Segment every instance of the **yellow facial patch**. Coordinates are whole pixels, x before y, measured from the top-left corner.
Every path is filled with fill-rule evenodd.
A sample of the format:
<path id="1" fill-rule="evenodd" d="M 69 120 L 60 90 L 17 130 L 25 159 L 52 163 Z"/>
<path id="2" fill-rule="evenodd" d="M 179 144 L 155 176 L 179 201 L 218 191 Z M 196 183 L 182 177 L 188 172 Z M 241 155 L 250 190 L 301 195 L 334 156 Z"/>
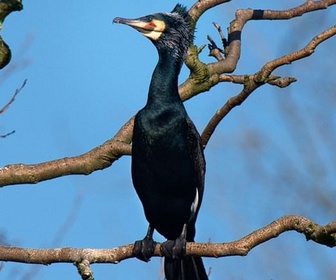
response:
<path id="1" fill-rule="evenodd" d="M 144 32 L 143 35 L 153 40 L 158 40 L 162 33 L 165 29 L 166 27 L 164 21 L 154 19 L 150 22 L 148 22 L 145 28 L 147 31 L 148 32 Z"/>

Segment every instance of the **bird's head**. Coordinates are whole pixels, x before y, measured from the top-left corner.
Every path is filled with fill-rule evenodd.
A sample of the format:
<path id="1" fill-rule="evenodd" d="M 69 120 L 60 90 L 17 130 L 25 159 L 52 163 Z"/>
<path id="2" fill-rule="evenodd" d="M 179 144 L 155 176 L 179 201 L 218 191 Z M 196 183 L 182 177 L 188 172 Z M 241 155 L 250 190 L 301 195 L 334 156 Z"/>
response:
<path id="1" fill-rule="evenodd" d="M 112 21 L 115 23 L 119 23 L 129 25 L 141 33 L 152 41 L 159 51 L 162 50 L 170 50 L 173 54 L 183 57 L 185 54 L 188 47 L 192 40 L 191 19 L 185 7 L 179 4 L 177 4 L 171 13 L 157 13 L 145 16 L 135 19 L 129 19 L 117 17 Z"/>

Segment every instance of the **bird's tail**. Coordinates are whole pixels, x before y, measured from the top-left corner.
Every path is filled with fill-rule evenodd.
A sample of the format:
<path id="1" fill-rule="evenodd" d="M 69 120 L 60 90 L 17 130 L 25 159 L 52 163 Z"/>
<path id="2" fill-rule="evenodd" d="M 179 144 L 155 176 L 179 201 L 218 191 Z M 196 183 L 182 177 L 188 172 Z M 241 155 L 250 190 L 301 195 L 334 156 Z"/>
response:
<path id="1" fill-rule="evenodd" d="M 209 280 L 203 264 L 201 257 L 186 256 L 182 258 L 174 258 L 165 257 L 164 266 L 166 280 Z"/>

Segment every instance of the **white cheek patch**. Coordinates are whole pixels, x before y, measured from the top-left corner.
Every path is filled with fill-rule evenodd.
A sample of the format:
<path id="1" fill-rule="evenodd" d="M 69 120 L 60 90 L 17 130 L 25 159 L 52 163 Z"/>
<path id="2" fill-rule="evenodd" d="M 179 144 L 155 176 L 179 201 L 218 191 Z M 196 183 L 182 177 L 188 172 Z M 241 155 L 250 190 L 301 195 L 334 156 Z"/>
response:
<path id="1" fill-rule="evenodd" d="M 162 33 L 163 32 L 153 31 L 155 30 L 148 32 L 147 33 L 143 33 L 143 35 L 155 41 L 159 39 Z"/>
<path id="2" fill-rule="evenodd" d="M 166 27 L 164 21 L 153 19 L 151 23 L 149 24 L 153 26 L 153 28 L 150 28 L 151 30 L 147 32 L 143 33 L 143 35 L 155 41 L 159 39 L 162 33 L 165 29 Z M 148 30 L 150 29 L 148 28 L 147 28 Z"/>
<path id="3" fill-rule="evenodd" d="M 160 32 L 162 33 L 165 29 L 166 28 L 165 23 L 164 21 L 153 19 L 152 22 L 155 26 L 153 30 L 156 31 Z"/>

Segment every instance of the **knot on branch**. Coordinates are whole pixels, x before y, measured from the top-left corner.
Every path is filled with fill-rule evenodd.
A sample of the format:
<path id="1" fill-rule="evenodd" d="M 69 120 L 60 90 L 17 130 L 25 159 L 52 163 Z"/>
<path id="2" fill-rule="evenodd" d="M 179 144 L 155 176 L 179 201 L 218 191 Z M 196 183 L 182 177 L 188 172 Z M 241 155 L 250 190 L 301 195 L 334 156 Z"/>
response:
<path id="1" fill-rule="evenodd" d="M 279 88 L 283 88 L 287 87 L 292 83 L 297 81 L 298 80 L 294 77 L 284 77 L 282 78 L 278 76 L 275 76 L 274 80 L 273 78 L 272 80 L 272 76 L 270 76 L 267 82 L 268 84 L 279 87 Z"/>
<path id="2" fill-rule="evenodd" d="M 193 91 L 197 92 L 201 92 L 209 90 L 212 87 L 219 82 L 219 76 L 216 74 L 209 71 L 208 65 L 200 61 L 198 57 L 199 52 L 198 48 L 194 45 L 189 47 L 185 61 L 186 65 L 190 70 L 190 74 L 189 78 L 192 83 L 194 87 Z"/>
<path id="3" fill-rule="evenodd" d="M 4 21 L 7 15 L 14 11 L 19 11 L 23 9 L 23 6 L 21 0 L 4 0 L 0 2 L 0 31 L 2 28 L 2 24 Z M 10 62 L 11 58 L 11 51 L 9 47 L 4 41 L 0 35 L 0 69 L 3 69 Z"/>
<path id="4" fill-rule="evenodd" d="M 187 66 L 190 70 L 190 77 L 192 77 L 193 81 L 198 84 L 203 82 L 206 81 L 209 75 L 208 70 L 206 64 L 201 62 L 198 57 L 199 51 L 197 47 L 198 46 L 193 45 L 189 47 L 185 61 L 185 62 Z"/>
<path id="5" fill-rule="evenodd" d="M 0 69 L 2 69 L 10 62 L 11 58 L 11 51 L 9 47 L 4 41 L 2 38 L 2 36 L 0 36 Z"/>
<path id="6" fill-rule="evenodd" d="M 0 3 L 0 21 L 2 25 L 2 23 L 7 15 L 14 11 L 21 11 L 23 8 L 22 1 L 20 0 L 2 0 Z"/>
<path id="7" fill-rule="evenodd" d="M 83 280 L 94 280 L 93 274 L 90 268 L 90 263 L 89 261 L 84 259 L 83 261 L 76 263 L 75 264 L 77 268 L 79 274 L 81 275 L 82 279 Z"/>
<path id="8" fill-rule="evenodd" d="M 325 245 L 331 248 L 335 247 L 336 245 L 336 222 L 332 222 L 324 226 L 321 226 L 317 224 L 313 223 L 311 225 L 309 228 L 310 229 L 308 232 L 304 232 L 305 235 L 307 240 L 311 240 L 316 242 L 317 243 Z"/>

